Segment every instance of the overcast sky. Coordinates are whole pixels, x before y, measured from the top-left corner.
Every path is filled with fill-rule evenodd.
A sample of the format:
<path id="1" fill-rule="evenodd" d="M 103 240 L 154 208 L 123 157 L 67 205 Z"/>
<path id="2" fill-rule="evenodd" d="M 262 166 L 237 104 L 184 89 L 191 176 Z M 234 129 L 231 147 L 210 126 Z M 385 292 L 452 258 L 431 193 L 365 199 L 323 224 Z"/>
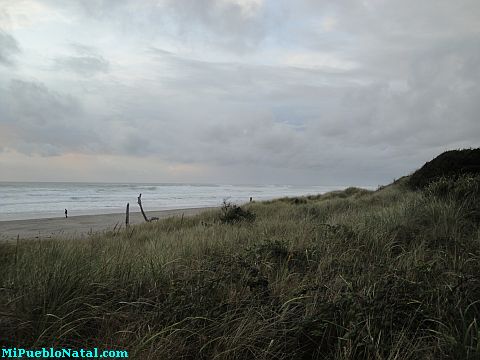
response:
<path id="1" fill-rule="evenodd" d="M 0 0 L 0 181 L 102 181 L 313 184 L 326 185 L 379 185 L 407 174 L 446 149 L 480 146 L 480 1 L 474 0 L 121 0 Z"/>

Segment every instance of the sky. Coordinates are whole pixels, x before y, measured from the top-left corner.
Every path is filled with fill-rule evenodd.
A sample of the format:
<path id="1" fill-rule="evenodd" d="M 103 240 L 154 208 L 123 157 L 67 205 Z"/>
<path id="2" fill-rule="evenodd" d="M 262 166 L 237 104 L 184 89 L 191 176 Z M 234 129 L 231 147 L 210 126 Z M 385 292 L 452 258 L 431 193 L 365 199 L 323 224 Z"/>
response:
<path id="1" fill-rule="evenodd" d="M 0 0 L 0 181 L 72 181 L 328 185 L 381 185 L 410 173 L 445 150 L 480 146 L 480 1 L 476 0 L 61 0 Z"/>

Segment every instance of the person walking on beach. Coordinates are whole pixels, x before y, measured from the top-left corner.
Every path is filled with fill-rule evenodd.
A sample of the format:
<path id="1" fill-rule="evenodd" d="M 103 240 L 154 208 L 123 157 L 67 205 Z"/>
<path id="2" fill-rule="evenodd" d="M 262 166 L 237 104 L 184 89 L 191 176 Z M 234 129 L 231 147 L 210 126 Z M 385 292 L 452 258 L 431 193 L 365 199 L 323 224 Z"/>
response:
<path id="1" fill-rule="evenodd" d="M 65 218 L 68 218 L 68 213 L 66 208 L 64 214 L 65 212 Z"/>

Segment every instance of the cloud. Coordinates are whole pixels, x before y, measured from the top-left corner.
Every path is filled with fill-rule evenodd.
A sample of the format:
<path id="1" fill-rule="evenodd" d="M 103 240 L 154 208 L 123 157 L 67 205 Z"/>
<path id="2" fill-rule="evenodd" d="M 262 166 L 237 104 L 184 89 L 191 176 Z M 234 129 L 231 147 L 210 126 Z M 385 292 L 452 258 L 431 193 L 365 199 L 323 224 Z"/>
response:
<path id="1" fill-rule="evenodd" d="M 236 179 L 240 182 L 381 183 L 404 174 L 445 149 L 466 146 L 478 146 L 480 99 L 480 7 L 476 0 L 394 1 L 326 1 L 240 0 L 78 1 L 38 0 L 60 15 L 50 22 L 34 23 L 14 34 L 22 46 L 22 66 L 7 72 L 0 85 L 0 137 L 2 147 L 28 154 L 60 155 L 75 153 L 89 156 L 145 159 L 144 166 L 151 158 L 175 168 L 201 167 L 212 172 L 201 179 Z"/>
<path id="2" fill-rule="evenodd" d="M 186 101 L 192 110 L 190 114 L 182 114 L 183 110 L 169 113 L 172 122 L 180 127 L 188 126 L 195 129 L 190 135 L 179 129 L 172 131 L 184 145 L 182 152 L 168 153 L 169 146 L 161 153 L 180 161 L 200 161 L 232 166 L 250 164 L 301 169 L 314 168 L 327 173 L 348 172 L 337 167 L 347 163 L 365 176 L 389 170 L 397 176 L 411 166 L 408 162 L 422 154 L 427 157 L 446 148 L 474 144 L 480 133 L 476 115 L 480 109 L 475 99 L 478 95 L 478 83 L 471 76 L 477 73 L 476 50 L 469 42 L 464 46 L 458 47 L 448 43 L 405 54 L 401 60 L 406 65 L 397 72 L 384 73 L 373 68 L 368 71 L 355 69 L 338 74 L 325 73 L 322 69 L 308 70 L 282 67 L 248 66 L 232 63 L 216 63 L 186 60 L 168 53 L 160 53 L 157 61 L 179 71 L 171 78 L 158 77 L 156 81 L 168 84 L 168 89 Z M 383 162 L 382 157 L 406 158 L 393 164 Z M 369 82 L 355 81 L 362 78 L 363 73 L 369 76 Z M 151 129 L 150 136 L 156 131 Z"/>
<path id="3" fill-rule="evenodd" d="M 14 61 L 14 56 L 21 52 L 18 43 L 15 38 L 11 35 L 4 31 L 0 27 L 0 64 L 4 65 L 9 66 L 13 65 Z"/>
<path id="4" fill-rule="evenodd" d="M 85 121 L 82 106 L 74 97 L 49 90 L 43 83 L 19 80 L 12 80 L 6 88 L 0 88 L 0 125 L 9 136 L 3 140 L 3 146 L 25 154 L 38 154 L 44 156 L 49 156 L 76 151 L 88 153 L 99 149 L 99 140 L 93 129 L 89 129 L 90 120 Z"/>
<path id="5" fill-rule="evenodd" d="M 186 0 L 181 2 L 172 0 L 166 0 L 163 7 L 175 20 L 177 33 L 193 41 L 212 43 L 235 52 L 253 51 L 265 37 L 269 22 L 277 19 L 266 18 L 263 1 L 257 0 Z"/>
<path id="6" fill-rule="evenodd" d="M 238 54 L 254 51 L 265 38 L 268 29 L 282 19 L 279 14 L 272 15 L 265 12 L 265 0 L 160 0 L 156 1 L 142 0 L 117 0 L 93 1 L 73 0 L 68 2 L 56 0 L 43 0 L 45 2 L 74 16 L 79 21 L 88 17 L 88 22 L 109 23 L 126 36 L 139 35 L 151 40 L 160 37 L 166 37 L 181 40 L 187 47 L 210 46 Z"/>
<path id="7" fill-rule="evenodd" d="M 101 57 L 87 56 L 66 56 L 64 57 L 59 57 L 55 59 L 56 68 L 76 73 L 80 75 L 89 77 L 94 75 L 98 73 L 105 73 L 109 71 L 109 64 L 106 60 Z"/>
<path id="8" fill-rule="evenodd" d="M 107 60 L 97 53 L 96 49 L 91 47 L 79 44 L 72 44 L 71 48 L 75 51 L 75 55 L 71 56 L 62 56 L 55 58 L 55 68 L 66 71 L 75 73 L 82 76 L 91 77 L 99 73 L 105 73 L 109 72 L 110 66 L 109 62 Z"/>

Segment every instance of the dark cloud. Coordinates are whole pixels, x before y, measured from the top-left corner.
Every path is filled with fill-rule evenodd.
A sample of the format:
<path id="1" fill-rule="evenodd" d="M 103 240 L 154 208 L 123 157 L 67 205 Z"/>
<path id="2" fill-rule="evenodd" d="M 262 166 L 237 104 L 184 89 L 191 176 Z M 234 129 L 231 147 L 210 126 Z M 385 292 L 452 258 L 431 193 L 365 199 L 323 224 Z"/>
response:
<path id="1" fill-rule="evenodd" d="M 84 152 L 91 152 L 99 149 L 99 140 L 94 130 L 89 128 L 91 120 L 85 120 L 85 114 L 80 103 L 74 97 L 49 90 L 43 83 L 19 80 L 12 80 L 6 88 L 0 88 L 1 96 L 0 105 L 0 122 L 8 131 L 9 136 L 5 145 L 10 148 L 26 154 L 38 154 L 44 156 L 59 155 L 64 153 L 77 151 Z"/>
<path id="2" fill-rule="evenodd" d="M 21 52 L 18 43 L 15 38 L 11 35 L 4 31 L 0 27 L 0 64 L 10 66 L 13 64 L 14 60 L 13 61 L 14 56 Z"/>

